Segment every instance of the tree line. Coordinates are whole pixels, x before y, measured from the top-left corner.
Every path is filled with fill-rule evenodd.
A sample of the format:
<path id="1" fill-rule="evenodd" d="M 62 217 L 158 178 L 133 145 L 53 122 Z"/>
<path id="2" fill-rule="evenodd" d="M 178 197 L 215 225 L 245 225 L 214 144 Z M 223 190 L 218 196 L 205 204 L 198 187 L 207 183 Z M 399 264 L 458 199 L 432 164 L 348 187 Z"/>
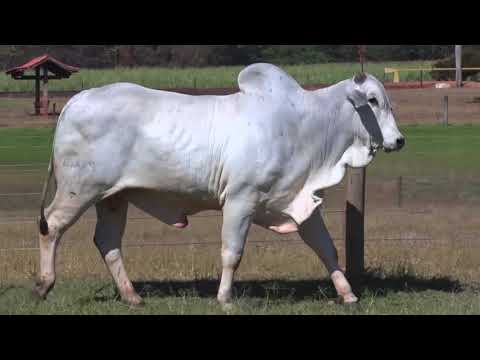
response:
<path id="1" fill-rule="evenodd" d="M 132 67 L 139 66 L 192 67 L 245 65 L 257 62 L 269 62 L 281 65 L 322 63 L 331 62 L 347 62 L 358 61 L 358 51 L 356 45 L 0 45 L 0 64 L 4 69 L 18 65 L 34 57 L 47 53 L 68 64 L 85 68 L 110 68 L 119 66 Z M 442 59 L 450 56 L 453 52 L 454 45 L 367 45 L 367 61 L 401 61 Z M 478 45 L 472 45 L 473 49 Z"/>

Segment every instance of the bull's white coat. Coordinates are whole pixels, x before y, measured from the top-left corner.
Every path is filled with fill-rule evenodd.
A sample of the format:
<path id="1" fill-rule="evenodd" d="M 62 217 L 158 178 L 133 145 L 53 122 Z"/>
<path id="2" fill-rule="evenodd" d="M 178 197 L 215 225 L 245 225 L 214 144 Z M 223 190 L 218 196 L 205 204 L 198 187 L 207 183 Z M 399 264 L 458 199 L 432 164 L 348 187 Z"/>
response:
<path id="1" fill-rule="evenodd" d="M 48 227 L 59 230 L 41 238 L 41 242 L 55 243 L 42 254 L 43 264 L 40 291 L 48 292 L 48 274 L 54 273 L 50 252 L 54 252 L 60 235 L 92 204 L 97 204 L 97 212 L 101 213 L 105 203 L 132 203 L 169 225 L 182 228 L 188 225 L 187 216 L 203 210 L 223 210 L 224 222 L 222 233 L 224 272 L 218 298 L 223 303 L 229 302 L 234 271 L 239 263 L 250 224 L 254 223 L 280 233 L 300 232 L 322 202 L 322 191 L 341 182 L 347 166 L 364 167 L 370 163 L 379 147 L 396 149 L 401 135 L 396 127 L 388 98 L 382 84 L 370 76 L 360 80 L 347 80 L 329 88 L 317 91 L 305 91 L 284 71 L 269 64 L 256 64 L 245 69 L 239 76 L 240 92 L 229 96 L 191 96 L 149 89 L 131 84 L 117 84 L 83 92 L 73 98 L 65 107 L 59 119 L 54 143 L 53 170 L 57 184 L 57 193 L 53 204 L 46 210 Z M 122 215 L 115 219 L 113 215 L 100 217 L 95 241 L 106 260 L 112 253 L 123 278 L 127 278 L 118 251 L 123 228 L 115 233 L 114 227 L 124 227 Z M 329 253 L 325 260 L 335 283 L 345 289 L 345 280 L 339 269 L 328 232 L 319 240 L 305 239 L 314 249 Z M 383 144 L 377 142 L 362 124 L 359 109 L 367 109 L 371 117 L 362 121 L 369 121 L 380 127 Z M 319 237 L 312 231 L 303 231 L 304 237 Z M 356 300 L 347 288 L 344 298 Z M 130 284 L 116 278 L 123 296 L 122 284 Z"/>

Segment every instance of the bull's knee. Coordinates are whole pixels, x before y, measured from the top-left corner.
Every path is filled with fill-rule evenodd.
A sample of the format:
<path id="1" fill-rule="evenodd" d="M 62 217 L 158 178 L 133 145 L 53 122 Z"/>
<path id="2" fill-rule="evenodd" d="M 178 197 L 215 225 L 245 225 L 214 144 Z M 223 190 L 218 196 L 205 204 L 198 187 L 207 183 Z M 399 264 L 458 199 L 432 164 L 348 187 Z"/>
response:
<path id="1" fill-rule="evenodd" d="M 234 271 L 238 268 L 242 258 L 243 254 L 241 250 L 224 249 L 223 251 L 222 249 L 222 260 L 223 266 L 224 268 L 233 269 Z"/>
<path id="2" fill-rule="evenodd" d="M 105 253 L 104 259 L 108 266 L 115 266 L 120 260 L 121 262 L 121 251 L 118 249 L 117 249 L 109 251 L 106 255 Z"/>

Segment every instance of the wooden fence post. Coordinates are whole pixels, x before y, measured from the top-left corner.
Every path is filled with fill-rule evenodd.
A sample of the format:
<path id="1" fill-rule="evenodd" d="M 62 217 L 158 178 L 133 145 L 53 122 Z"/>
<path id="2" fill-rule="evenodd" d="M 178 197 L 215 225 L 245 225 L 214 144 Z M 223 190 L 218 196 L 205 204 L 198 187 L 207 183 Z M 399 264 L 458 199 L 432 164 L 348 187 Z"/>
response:
<path id="1" fill-rule="evenodd" d="M 365 191 L 366 169 L 354 169 L 350 168 L 348 172 L 346 204 L 345 238 L 346 242 L 346 267 L 347 277 L 356 293 L 360 290 L 361 280 L 364 273 L 364 246 L 365 228 L 364 224 L 365 200 Z"/>
<path id="2" fill-rule="evenodd" d="M 49 82 L 48 73 L 48 69 L 45 65 L 43 68 L 42 87 L 42 91 L 41 108 L 40 113 L 41 111 L 41 115 L 48 116 L 49 112 L 48 88 L 48 80 Z"/>
<path id="3" fill-rule="evenodd" d="M 462 45 L 455 45 L 455 49 L 456 67 L 456 84 L 457 88 L 463 87 L 462 86 L 463 79 L 462 72 Z"/>
<path id="4" fill-rule="evenodd" d="M 39 67 L 38 66 L 35 70 L 35 114 L 36 116 L 40 115 L 41 104 L 40 101 L 40 76 L 41 76 Z"/>

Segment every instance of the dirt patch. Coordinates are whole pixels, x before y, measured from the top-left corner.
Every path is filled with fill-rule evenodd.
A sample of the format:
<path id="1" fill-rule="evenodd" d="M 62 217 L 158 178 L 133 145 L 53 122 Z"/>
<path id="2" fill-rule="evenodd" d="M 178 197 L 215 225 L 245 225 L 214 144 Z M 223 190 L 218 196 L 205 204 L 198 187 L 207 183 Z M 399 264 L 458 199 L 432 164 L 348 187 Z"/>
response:
<path id="1" fill-rule="evenodd" d="M 384 87 L 388 90 L 411 89 L 430 89 L 428 88 L 434 89 L 437 85 L 444 86 L 451 89 L 456 88 L 456 81 L 446 81 L 442 82 L 426 81 L 422 82 L 416 81 L 410 81 L 412 82 L 390 83 L 386 83 Z M 462 87 L 466 89 L 480 89 L 480 82 L 464 82 Z"/>
<path id="2" fill-rule="evenodd" d="M 412 83 L 389 84 L 387 88 L 396 113 L 398 123 L 402 125 L 442 123 L 444 114 L 444 97 L 449 96 L 449 123 L 454 124 L 480 124 L 480 83 L 466 83 L 463 89 L 450 88 L 446 89 L 435 89 L 435 82 L 424 82 L 424 88 L 419 88 L 420 83 L 410 82 Z M 33 110 L 33 98 L 21 96 L 11 96 L 7 97 L 0 97 L 0 127 L 34 128 L 51 127 L 56 123 L 57 116 L 42 117 L 32 116 Z M 210 89 L 206 90 L 194 89 L 177 89 L 176 92 L 195 94 L 223 95 L 235 92 L 231 89 Z M 71 97 L 67 96 L 59 96 L 51 98 L 51 103 L 56 105 L 58 113 Z M 315 89 L 323 86 L 315 86 L 308 89 Z"/>
<path id="3" fill-rule="evenodd" d="M 388 90 L 396 115 L 398 123 L 403 125 L 412 124 L 433 124 L 442 123 L 444 115 L 444 98 L 448 95 L 449 117 L 449 123 L 454 124 L 480 124 L 480 88 L 444 89 L 439 89 L 432 88 L 428 89 Z"/>
<path id="4" fill-rule="evenodd" d="M 52 127 L 56 122 L 58 116 L 33 116 L 34 111 L 33 98 L 15 97 L 8 97 L 6 98 L 0 98 L 0 128 L 39 128 Z M 52 110 L 54 103 L 56 112 L 60 113 L 63 108 L 70 98 L 68 97 L 54 97 L 50 99 L 51 106 L 50 110 Z"/>

